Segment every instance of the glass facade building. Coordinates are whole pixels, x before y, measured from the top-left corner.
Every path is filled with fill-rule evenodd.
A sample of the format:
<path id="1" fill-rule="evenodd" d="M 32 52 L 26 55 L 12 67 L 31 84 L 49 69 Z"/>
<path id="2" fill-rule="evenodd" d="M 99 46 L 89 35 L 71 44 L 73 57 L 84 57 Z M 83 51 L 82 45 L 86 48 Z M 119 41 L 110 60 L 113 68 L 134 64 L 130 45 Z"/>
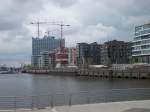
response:
<path id="1" fill-rule="evenodd" d="M 150 22 L 149 24 L 145 24 L 140 26 L 135 27 L 135 36 L 133 42 L 132 49 L 132 53 L 133 61 L 136 63 L 150 63 Z"/>
<path id="2" fill-rule="evenodd" d="M 32 55 L 40 55 L 40 52 L 45 51 L 50 51 L 60 47 L 60 39 L 55 39 L 55 37 L 49 37 L 45 36 L 44 38 L 32 38 Z"/>
<path id="3" fill-rule="evenodd" d="M 96 43 L 96 42 L 92 43 L 89 43 L 91 44 L 85 43 L 78 43 L 76 47 L 77 51 L 77 65 L 81 67 L 87 67 L 89 65 L 97 65 L 101 63 L 101 45 Z"/>
<path id="4" fill-rule="evenodd" d="M 42 38 L 32 38 L 32 57 L 31 61 L 32 65 L 36 66 L 36 64 L 37 66 L 39 62 L 37 61 L 39 60 L 38 58 L 39 56 L 40 58 L 41 52 L 48 51 L 52 51 L 52 50 L 60 48 L 60 39 L 56 39 L 56 38 L 52 36 L 48 37 L 49 36 L 45 36 Z M 62 41 L 63 45 L 64 46 L 65 46 L 64 43 L 65 45 L 65 40 Z"/>
<path id="5" fill-rule="evenodd" d="M 102 45 L 101 54 L 101 62 L 103 65 L 118 64 L 129 64 L 131 61 L 131 51 L 132 53 L 131 47 L 132 43 L 131 42 L 127 42 L 121 41 L 114 40 L 106 42 Z"/>

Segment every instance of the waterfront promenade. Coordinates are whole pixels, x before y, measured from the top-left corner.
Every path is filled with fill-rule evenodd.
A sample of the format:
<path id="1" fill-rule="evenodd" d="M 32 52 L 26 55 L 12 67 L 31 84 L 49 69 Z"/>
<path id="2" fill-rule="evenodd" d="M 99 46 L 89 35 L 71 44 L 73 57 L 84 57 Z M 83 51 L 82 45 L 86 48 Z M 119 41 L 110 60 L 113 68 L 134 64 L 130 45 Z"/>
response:
<path id="1" fill-rule="evenodd" d="M 105 103 L 89 104 L 82 105 L 68 106 L 58 106 L 53 108 L 49 108 L 37 110 L 37 109 L 31 110 L 27 110 L 19 109 L 14 111 L 19 112 L 150 112 L 150 100 L 144 100 L 142 101 L 131 101 L 121 102 Z M 6 111 L 9 112 L 15 112 L 10 110 L 11 111 Z M 2 110 L 3 111 L 0 111 L 1 112 L 7 112 Z"/>
<path id="2" fill-rule="evenodd" d="M 146 100 L 144 101 L 131 101 L 123 102 L 107 103 L 102 103 L 94 104 L 82 105 L 78 105 L 70 107 L 56 107 L 54 112 L 150 112 L 150 100 Z"/>
<path id="3" fill-rule="evenodd" d="M 61 93 L 53 95 L 45 96 L 41 96 L 21 97 L 0 97 L 0 110 L 8 112 L 9 110 L 16 111 L 20 111 L 39 112 L 50 111 L 52 108 L 57 110 L 56 112 L 100 112 L 102 111 L 97 111 L 102 109 L 103 111 L 106 109 L 110 108 L 111 111 L 113 108 L 118 110 L 121 108 L 122 109 L 126 109 L 126 108 L 131 106 L 132 104 L 124 103 L 132 100 L 133 106 L 140 105 L 150 105 L 150 89 L 143 88 L 139 89 L 124 89 L 108 90 L 91 93 L 88 96 L 88 93 L 86 92 L 70 94 L 61 94 Z M 142 102 L 142 104 L 137 103 L 135 102 Z M 118 106 L 116 105 L 120 105 L 120 108 Z M 69 110 L 69 111 L 67 110 L 68 108 Z M 95 111 L 92 110 L 96 109 L 95 110 Z M 53 112 L 54 112 L 56 111 L 52 111 Z M 115 112 L 117 111 L 112 111 Z"/>

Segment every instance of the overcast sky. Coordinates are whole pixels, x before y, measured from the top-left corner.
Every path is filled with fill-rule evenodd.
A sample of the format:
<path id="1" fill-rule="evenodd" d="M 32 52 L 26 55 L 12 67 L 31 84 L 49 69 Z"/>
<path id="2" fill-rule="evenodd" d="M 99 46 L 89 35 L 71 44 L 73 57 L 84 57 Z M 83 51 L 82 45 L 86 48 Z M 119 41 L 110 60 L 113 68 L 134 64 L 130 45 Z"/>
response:
<path id="1" fill-rule="evenodd" d="M 0 3 L 0 64 L 6 64 L 11 63 L 12 65 L 16 65 L 21 63 L 30 62 L 31 50 L 31 42 L 32 36 L 37 36 L 37 27 L 29 24 L 30 22 L 40 20 L 40 21 L 55 22 L 63 21 L 65 24 L 69 24 L 72 26 L 64 28 L 64 34 L 66 41 L 67 46 L 75 46 L 77 42 L 92 42 L 96 41 L 99 43 L 109 40 L 115 39 L 127 41 L 132 41 L 134 34 L 134 27 L 138 25 L 144 24 L 150 22 L 150 0 L 1 0 Z M 51 30 L 54 28 L 51 26 L 41 25 L 40 35 L 42 36 L 46 30 Z M 57 30 L 56 35 L 59 35 L 59 32 Z"/>

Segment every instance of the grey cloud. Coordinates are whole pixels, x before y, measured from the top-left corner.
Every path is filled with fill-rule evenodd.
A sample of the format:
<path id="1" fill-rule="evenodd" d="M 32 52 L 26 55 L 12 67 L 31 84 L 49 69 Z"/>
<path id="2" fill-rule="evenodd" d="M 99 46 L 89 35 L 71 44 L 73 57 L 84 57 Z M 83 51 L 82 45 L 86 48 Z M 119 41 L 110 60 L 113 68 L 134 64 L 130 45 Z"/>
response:
<path id="1" fill-rule="evenodd" d="M 150 13 L 149 15 L 150 7 L 149 8 L 150 1 L 148 0 L 143 0 L 145 1 L 139 0 L 100 0 L 96 0 L 90 1 L 92 0 L 87 0 L 87 2 L 91 5 L 85 5 L 86 2 L 81 2 L 84 4 L 80 4 L 78 11 L 78 16 L 80 20 L 85 27 L 91 25 L 96 25 L 100 23 L 108 27 L 113 27 L 118 30 L 118 34 L 116 34 L 116 37 L 121 40 L 132 40 L 134 28 L 136 25 L 143 24 L 150 21 Z M 110 34 L 110 38 L 116 38 L 111 36 Z"/>
<path id="2" fill-rule="evenodd" d="M 10 14 L 6 12 L 6 14 L 0 14 L 0 32 L 2 30 L 3 32 L 3 30 L 7 31 L 17 29 L 21 27 L 22 26 L 21 22 L 23 21 L 21 19 L 17 18 L 17 14 L 13 14 L 15 13 L 11 14 L 10 12 Z"/>
<path id="3" fill-rule="evenodd" d="M 7 61 L 11 62 L 13 60 L 17 61 L 18 58 L 18 61 L 22 59 L 23 61 L 26 56 L 26 55 L 31 53 L 31 42 L 30 44 L 31 38 L 30 32 L 25 26 L 24 28 L 24 23 L 27 19 L 29 15 L 37 12 L 41 10 L 42 10 L 44 4 L 43 4 L 45 0 L 4 0 L 6 1 L 1 1 L 0 8 L 0 36 L 1 34 L 0 41 L 0 52 L 1 56 L 3 54 L 7 59 L 0 57 L 1 62 L 6 62 L 7 64 Z M 23 54 L 18 56 L 17 54 L 21 54 L 19 53 Z M 30 22 L 31 21 L 28 21 L 28 25 Z M 9 53 L 11 55 L 6 55 Z M 28 60 L 31 58 L 27 57 L 29 58 Z M 15 54 L 17 55 L 14 55 Z"/>
<path id="4" fill-rule="evenodd" d="M 117 9 L 117 6 L 119 10 L 117 11 L 121 11 L 124 15 L 131 16 L 143 16 L 148 14 L 149 15 L 150 6 L 149 8 L 150 1 L 148 0 L 143 0 L 145 1 L 141 0 L 130 0 L 125 2 L 124 1 L 121 5 L 121 3 L 116 6 Z"/>
<path id="5" fill-rule="evenodd" d="M 22 53 L 22 54 L 31 53 L 31 36 L 32 29 L 25 28 L 24 24 L 28 24 L 32 21 L 27 17 L 40 16 L 41 11 L 45 11 L 44 7 L 45 3 L 49 8 L 48 12 L 45 16 L 55 17 L 63 20 L 68 20 L 71 18 L 72 20 L 64 22 L 71 24 L 72 30 L 65 34 L 68 43 L 75 44 L 76 42 L 87 41 L 87 42 L 92 41 L 105 41 L 109 39 L 117 39 L 122 40 L 131 41 L 134 35 L 134 26 L 139 25 L 146 23 L 150 21 L 150 10 L 149 3 L 150 5 L 150 0 L 6 0 L 1 2 L 0 7 L 0 36 L 1 34 L 0 43 L 0 53 L 6 54 L 9 53 L 13 53 L 17 54 Z M 20 59 L 25 57 L 23 55 L 19 55 Z M 75 21 L 72 24 L 71 21 Z M 9 55 L 6 56 L 9 58 Z"/>
<path id="6" fill-rule="evenodd" d="M 25 28 L 23 24 L 26 19 L 27 19 L 29 15 L 42 9 L 43 5 L 43 4 L 45 0 L 7 0 L 3 2 L 2 3 L 2 7 L 0 11 L 0 32 L 3 33 L 7 33 L 7 37 L 2 35 L 1 36 L 1 40 L 3 40 L 5 42 L 12 42 L 16 37 L 17 36 L 24 36 L 26 41 L 27 36 L 28 38 L 29 36 L 29 30 L 26 28 Z M 28 25 L 30 22 L 31 21 L 28 21 Z"/>
<path id="7" fill-rule="evenodd" d="M 7 5 L 6 3 L 6 7 L 2 9 L 4 10 L 1 12 L 0 10 L 0 30 L 12 30 L 21 28 L 22 26 L 23 21 L 27 18 L 28 15 L 38 10 L 41 10 L 42 6 L 42 2 L 43 4 L 42 0 L 11 0 L 9 1 L 13 1 L 9 3 L 12 4 L 7 7 Z"/>
<path id="8" fill-rule="evenodd" d="M 69 7 L 79 2 L 77 1 L 79 0 L 49 0 L 51 1 L 57 5 L 59 5 L 61 7 Z"/>

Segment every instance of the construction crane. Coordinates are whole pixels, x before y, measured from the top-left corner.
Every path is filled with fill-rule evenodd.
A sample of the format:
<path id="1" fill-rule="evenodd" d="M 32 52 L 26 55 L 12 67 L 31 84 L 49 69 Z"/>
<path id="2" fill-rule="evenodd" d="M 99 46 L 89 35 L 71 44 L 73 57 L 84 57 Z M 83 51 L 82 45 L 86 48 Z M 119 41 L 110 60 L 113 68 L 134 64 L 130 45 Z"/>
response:
<path id="1" fill-rule="evenodd" d="M 62 45 L 64 45 L 63 42 L 64 42 L 63 35 L 63 31 L 64 27 L 68 27 L 72 25 L 66 24 L 61 23 L 63 22 L 60 23 L 56 22 L 58 23 L 50 22 L 42 22 L 36 21 L 38 22 L 31 22 L 31 24 L 33 24 L 37 25 L 37 30 L 38 34 L 37 32 L 39 38 L 40 36 L 40 24 L 44 24 L 51 25 L 59 26 L 60 28 L 60 48 L 58 52 L 56 54 L 56 62 L 58 66 L 60 65 L 61 66 L 65 66 L 68 62 L 68 58 L 67 60 L 68 56 L 67 49 L 64 48 L 66 47 Z M 48 36 L 51 34 L 49 33 L 53 31 L 49 31 L 45 33 L 49 34 L 48 35 Z"/>
<path id="2" fill-rule="evenodd" d="M 57 31 L 59 30 L 57 29 L 53 29 L 55 30 L 49 30 L 45 32 L 49 38 L 50 35 L 51 37 L 52 32 Z"/>
<path id="3" fill-rule="evenodd" d="M 67 26 L 65 27 L 70 26 L 72 25 L 60 23 L 48 22 L 42 22 L 36 21 L 38 22 L 31 22 L 31 24 L 35 25 L 33 24 L 37 25 L 37 33 L 39 38 L 40 36 L 40 24 L 46 24 L 51 25 L 60 26 L 60 32 L 61 30 L 60 37 L 61 37 L 60 40 L 60 49 L 63 49 L 62 43 L 63 39 L 63 27 Z M 48 32 L 47 32 L 49 36 L 50 31 L 49 34 Z"/>
<path id="4" fill-rule="evenodd" d="M 71 25 L 64 24 L 62 23 L 58 24 L 52 23 L 48 23 L 49 25 L 53 25 L 60 26 L 61 35 L 59 36 L 61 36 L 60 39 L 60 48 L 59 52 L 56 53 L 56 64 L 57 62 L 56 66 L 58 67 L 62 67 L 66 65 L 67 63 L 68 65 L 68 61 L 67 57 L 68 59 L 68 54 L 66 49 L 64 48 L 63 43 L 63 27 L 67 26 L 66 27 Z"/>
<path id="5" fill-rule="evenodd" d="M 37 25 L 37 34 L 39 38 L 40 36 L 40 24 L 47 24 L 47 22 L 42 22 L 36 21 L 38 22 L 32 22 L 29 24 Z"/>
<path id="6" fill-rule="evenodd" d="M 41 22 L 49 25 L 61 26 L 60 27 L 60 32 L 61 30 L 60 37 L 60 50 L 64 49 L 63 48 L 63 27 L 68 27 L 72 25 L 60 23 L 48 22 Z"/>
<path id="7" fill-rule="evenodd" d="M 52 25 L 60 26 L 61 35 L 59 36 L 61 36 L 60 45 L 60 50 L 64 49 L 63 48 L 63 42 L 62 44 L 63 40 L 63 27 L 67 26 L 65 27 L 72 26 L 68 24 L 64 24 L 62 23 L 58 24 L 52 23 L 54 24 L 49 24 Z"/>
<path id="8" fill-rule="evenodd" d="M 72 25 L 67 25 L 62 23 L 60 24 L 53 24 L 51 25 L 56 25 L 60 26 L 61 34 L 61 40 L 63 37 L 63 27 L 66 26 L 70 26 Z"/>

